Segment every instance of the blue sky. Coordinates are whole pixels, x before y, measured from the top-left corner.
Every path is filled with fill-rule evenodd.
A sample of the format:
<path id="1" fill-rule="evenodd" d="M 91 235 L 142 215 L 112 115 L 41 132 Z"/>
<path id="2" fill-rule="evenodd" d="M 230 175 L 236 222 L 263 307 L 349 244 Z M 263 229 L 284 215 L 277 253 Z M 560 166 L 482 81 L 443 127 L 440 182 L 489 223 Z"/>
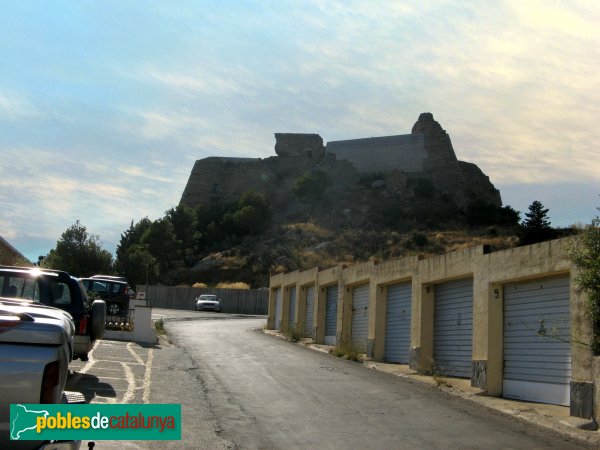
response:
<path id="1" fill-rule="evenodd" d="M 549 207 L 551 223 L 556 226 L 590 222 L 600 204 L 600 161 L 598 154 L 600 107 L 600 3 L 585 1 L 504 0 L 498 1 L 283 1 L 219 1 L 159 2 L 125 1 L 4 1 L 0 16 L 2 68 L 0 78 L 0 234 L 32 260 L 50 251 L 64 230 L 79 219 L 111 252 L 131 220 L 159 218 L 179 201 L 194 161 L 207 156 L 274 156 L 274 132 L 318 132 L 325 141 L 409 133 L 420 112 L 430 112 L 450 134 L 458 159 L 477 163 L 501 192 L 504 203 L 524 212 L 534 199 Z"/>

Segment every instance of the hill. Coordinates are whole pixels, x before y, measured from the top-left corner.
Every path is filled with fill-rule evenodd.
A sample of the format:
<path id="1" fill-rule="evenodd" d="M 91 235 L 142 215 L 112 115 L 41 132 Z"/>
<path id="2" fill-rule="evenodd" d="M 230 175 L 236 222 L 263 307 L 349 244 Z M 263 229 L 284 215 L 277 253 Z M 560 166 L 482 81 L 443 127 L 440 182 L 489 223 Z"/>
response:
<path id="1" fill-rule="evenodd" d="M 502 207 L 500 194 L 487 177 L 475 164 L 457 160 L 449 135 L 429 113 L 422 113 L 409 134 L 331 142 L 324 145 L 321 136 L 313 134 L 276 133 L 275 156 L 263 159 L 212 157 L 196 161 L 178 207 L 166 213 L 172 218 L 193 214 L 193 238 L 184 238 L 181 224 L 174 227 L 175 241 L 188 241 L 188 245 L 160 269 L 160 281 L 169 284 L 202 282 L 213 284 L 224 281 L 244 281 L 255 287 L 267 286 L 269 273 L 377 259 L 383 260 L 413 254 L 432 254 L 483 243 L 498 249 L 514 246 L 519 215 L 509 207 Z"/>

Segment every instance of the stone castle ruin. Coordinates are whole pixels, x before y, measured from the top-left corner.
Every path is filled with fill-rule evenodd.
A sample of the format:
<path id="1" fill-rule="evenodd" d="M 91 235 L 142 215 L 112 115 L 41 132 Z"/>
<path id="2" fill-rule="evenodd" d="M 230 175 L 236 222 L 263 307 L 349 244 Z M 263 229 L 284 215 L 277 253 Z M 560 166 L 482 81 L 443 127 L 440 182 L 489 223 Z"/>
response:
<path id="1" fill-rule="evenodd" d="M 344 222 L 361 223 L 368 217 L 378 199 L 399 202 L 408 201 L 415 196 L 414 187 L 417 182 L 426 180 L 444 202 L 454 202 L 457 208 L 464 208 L 473 200 L 501 207 L 500 195 L 488 178 L 475 164 L 459 161 L 456 157 L 450 138 L 430 113 L 422 113 L 413 127 L 411 134 L 327 142 L 325 146 L 321 137 L 317 134 L 276 133 L 275 156 L 264 158 L 244 158 L 210 157 L 196 161 L 182 196 L 180 203 L 192 207 L 213 202 L 234 202 L 246 191 L 255 190 L 266 196 L 272 206 L 275 218 L 281 221 L 306 220 L 308 214 L 328 215 L 330 220 L 342 216 Z M 294 181 L 304 173 L 324 172 L 333 181 L 321 208 L 313 205 L 309 208 L 298 201 L 291 192 Z"/>

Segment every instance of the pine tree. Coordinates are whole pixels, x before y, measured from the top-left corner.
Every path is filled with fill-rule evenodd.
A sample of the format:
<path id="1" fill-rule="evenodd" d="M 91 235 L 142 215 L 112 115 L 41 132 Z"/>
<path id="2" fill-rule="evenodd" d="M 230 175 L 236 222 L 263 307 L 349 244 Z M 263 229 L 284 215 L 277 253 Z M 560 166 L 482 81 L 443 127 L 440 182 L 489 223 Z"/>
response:
<path id="1" fill-rule="evenodd" d="M 525 213 L 526 218 L 521 225 L 519 245 L 528 245 L 552 239 L 556 236 L 555 230 L 551 227 L 548 215 L 549 209 L 545 208 L 542 203 L 536 200 L 529 207 L 529 212 Z"/>

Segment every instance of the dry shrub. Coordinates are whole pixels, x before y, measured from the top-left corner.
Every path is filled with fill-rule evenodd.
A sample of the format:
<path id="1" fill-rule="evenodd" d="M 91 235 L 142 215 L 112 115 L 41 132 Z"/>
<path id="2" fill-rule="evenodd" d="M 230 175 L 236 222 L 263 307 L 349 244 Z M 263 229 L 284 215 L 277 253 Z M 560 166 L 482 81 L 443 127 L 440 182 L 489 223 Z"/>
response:
<path id="1" fill-rule="evenodd" d="M 250 289 L 250 285 L 246 283 L 242 282 L 221 282 L 216 285 L 216 288 L 225 289 Z"/>
<path id="2" fill-rule="evenodd" d="M 310 250 L 305 251 L 300 253 L 301 267 L 311 267 L 320 265 L 322 258 L 321 256 Z"/>
<path id="3" fill-rule="evenodd" d="M 284 225 L 284 228 L 289 230 L 300 231 L 315 235 L 322 238 L 331 236 L 331 232 L 320 226 L 311 222 L 306 223 L 300 223 L 290 224 Z"/>
<path id="4" fill-rule="evenodd" d="M 193 288 L 206 288 L 208 287 L 207 284 L 199 282 L 197 282 L 192 285 Z"/>

